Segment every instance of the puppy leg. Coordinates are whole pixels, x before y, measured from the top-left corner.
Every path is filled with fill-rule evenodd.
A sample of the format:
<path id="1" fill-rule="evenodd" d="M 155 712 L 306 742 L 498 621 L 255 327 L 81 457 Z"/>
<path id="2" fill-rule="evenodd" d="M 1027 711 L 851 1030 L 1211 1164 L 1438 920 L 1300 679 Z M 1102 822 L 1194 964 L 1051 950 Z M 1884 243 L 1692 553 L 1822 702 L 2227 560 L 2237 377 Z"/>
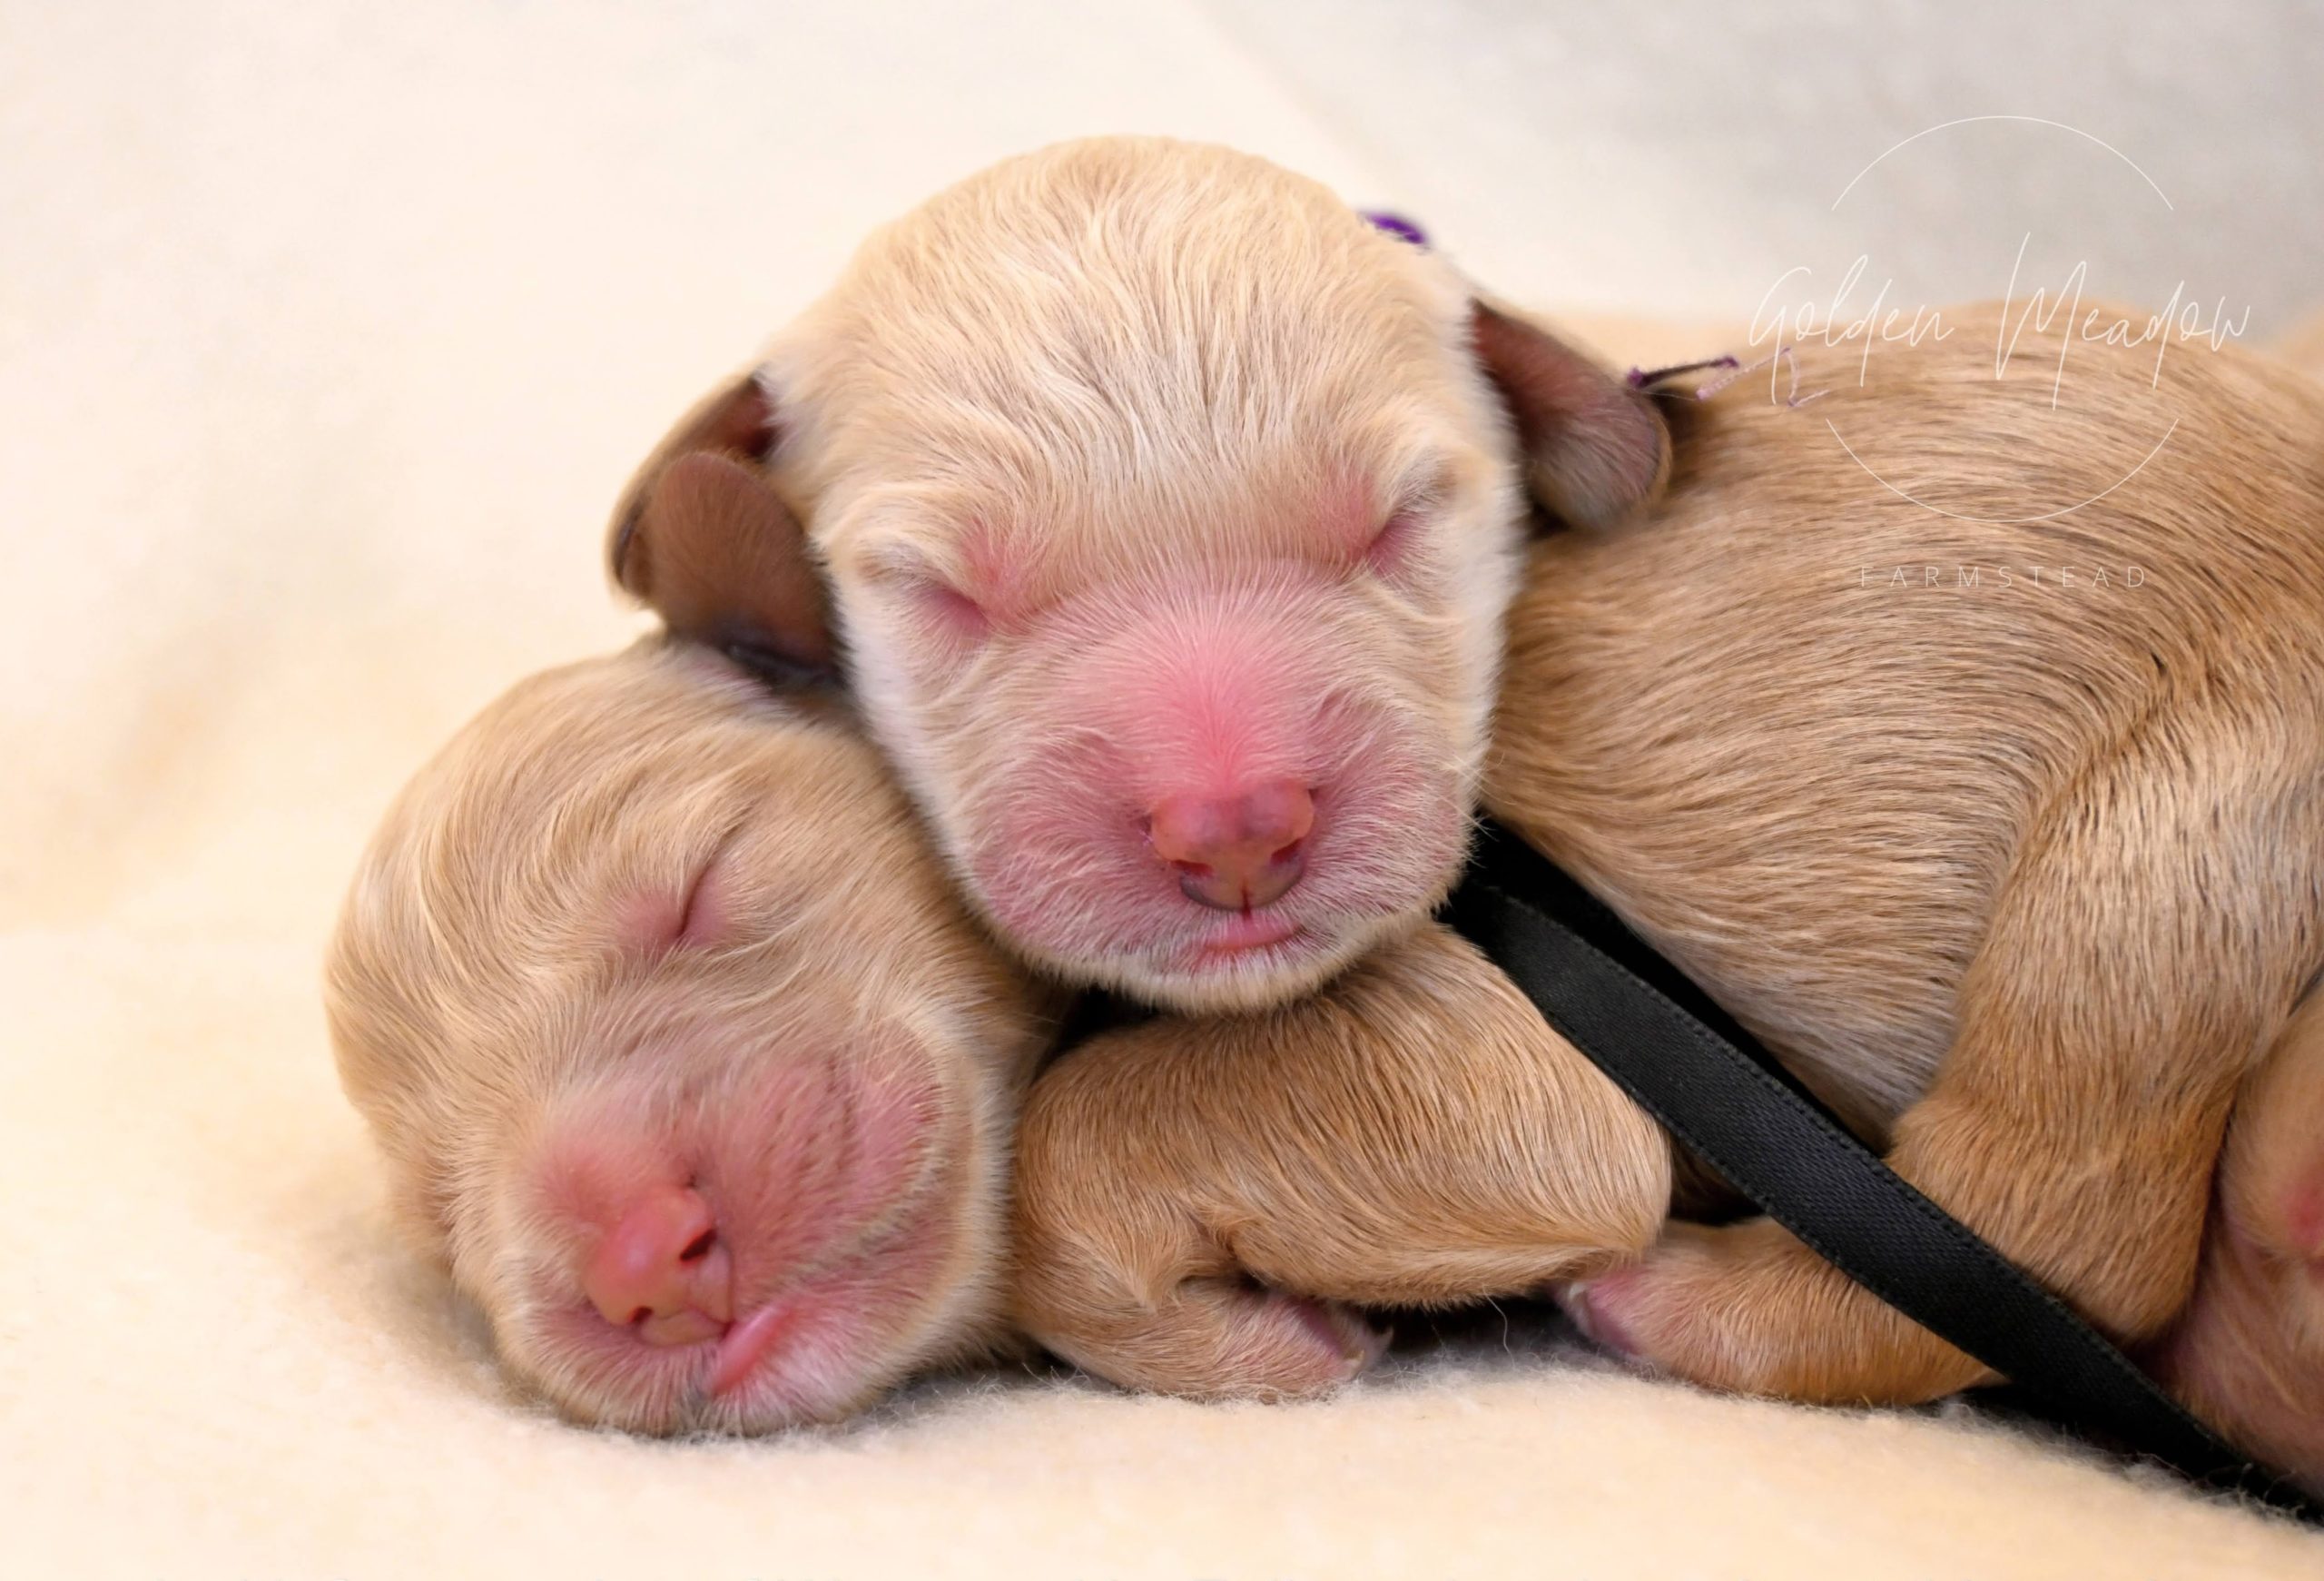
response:
<path id="1" fill-rule="evenodd" d="M 1899 1172 L 2122 1341 L 2151 1338 L 2181 1309 L 2194 1279 L 2211 1170 L 2237 1080 L 2283 1022 L 2319 951 L 2311 879 L 2323 842 L 2312 795 L 2244 742 L 2208 755 L 2181 739 L 2165 759 L 2128 752 L 2077 784 L 2074 802 L 2032 832 L 1961 990 L 1954 1044 L 1933 1088 L 1897 1124 L 1890 1161 Z M 1676 1226 L 1649 1257 L 1570 1295 L 1578 1320 L 1609 1344 L 1701 1383 L 1811 1400 L 1919 1401 L 1990 1378 L 1984 1369 L 1865 1292 L 1769 1220 L 1757 1220 L 1717 1230 Z"/>
<path id="2" fill-rule="evenodd" d="M 2150 1360 L 2155 1372 L 2191 1408 L 2225 1435 L 2324 1495 L 2324 993 L 2310 992 L 2261 1066 L 2240 1088 L 2221 1160 L 2200 1277 L 2188 1308 Z"/>
<path id="3" fill-rule="evenodd" d="M 1020 1126 L 1018 1214 L 1019 1319 L 1037 1339 L 1090 1371 L 1130 1387 L 1195 1395 L 1278 1397 L 1312 1393 L 1349 1379 L 1377 1356 L 1382 1340 L 1342 1304 L 1443 1304 L 1532 1290 L 1602 1266 L 1650 1244 L 1669 1202 L 1670 1153 L 1660 1131 L 1541 1021 L 1512 985 L 1464 943 L 1432 925 L 1387 946 L 1318 997 L 1264 1015 L 1150 1023 L 1095 1039 L 1039 1078 Z"/>

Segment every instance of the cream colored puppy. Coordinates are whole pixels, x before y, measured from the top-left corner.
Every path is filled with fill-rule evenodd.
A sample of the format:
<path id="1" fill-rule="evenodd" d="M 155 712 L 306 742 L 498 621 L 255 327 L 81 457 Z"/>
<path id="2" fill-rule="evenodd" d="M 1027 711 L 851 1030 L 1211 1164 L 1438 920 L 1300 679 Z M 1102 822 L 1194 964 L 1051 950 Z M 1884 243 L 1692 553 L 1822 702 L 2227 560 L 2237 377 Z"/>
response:
<path id="1" fill-rule="evenodd" d="M 830 294 L 782 331 L 752 374 L 704 399 L 647 462 L 615 519 L 615 575 L 684 634 L 806 667 L 846 662 L 866 716 L 978 910 L 1019 954 L 1059 975 L 1186 1008 L 1253 1007 L 1295 997 L 1428 913 L 1455 873 L 1476 788 L 1526 505 L 1521 482 L 1568 520 L 1609 524 L 1653 492 L 1668 459 L 1664 433 L 1641 398 L 1541 331 L 1482 305 L 1440 259 L 1376 231 L 1317 183 L 1229 150 L 1148 139 L 1101 139 L 1049 148 L 972 176 L 871 238 Z"/>
<path id="2" fill-rule="evenodd" d="M 385 1151 L 403 1225 L 486 1314 L 507 1367 L 571 1417 L 640 1430 L 757 1430 L 847 1414 L 912 1370 L 986 1349 L 1005 1331 L 1002 1245 L 1009 1134 L 1023 1084 L 1053 1029 L 1045 1001 L 970 924 L 873 753 L 842 713 L 785 699 L 707 649 L 654 641 L 522 682 L 465 728 L 401 795 L 363 861 L 330 951 L 327 1003 L 342 1080 Z"/>

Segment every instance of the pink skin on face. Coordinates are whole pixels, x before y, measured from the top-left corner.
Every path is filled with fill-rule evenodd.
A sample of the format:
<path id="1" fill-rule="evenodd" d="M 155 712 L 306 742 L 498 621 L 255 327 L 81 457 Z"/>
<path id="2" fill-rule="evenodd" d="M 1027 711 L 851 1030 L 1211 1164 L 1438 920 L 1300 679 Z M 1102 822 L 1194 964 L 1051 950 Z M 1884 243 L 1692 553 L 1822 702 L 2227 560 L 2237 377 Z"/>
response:
<path id="1" fill-rule="evenodd" d="M 838 1414 L 884 1382 L 956 1240 L 960 1138 L 935 1134 L 927 1117 L 947 1112 L 929 1081 L 911 1072 L 910 1042 L 896 1033 L 892 1049 L 784 1047 L 752 1059 L 714 1027 L 678 1022 L 638 1047 L 611 1082 L 565 1104 L 549 1120 L 523 1178 L 542 1254 L 527 1261 L 528 1314 L 514 1349 L 530 1371 L 584 1381 L 592 1396 L 632 1402 L 634 1422 L 770 1425 Z M 731 1055 L 732 1074 L 688 1083 L 705 1047 Z M 684 1045 L 686 1057 L 663 1057 L 671 1044 Z"/>
<path id="2" fill-rule="evenodd" d="M 1029 953 L 1078 968 L 1116 962 L 1116 985 L 1167 998 L 1193 990 L 1235 997 L 1236 983 L 1248 983 L 1253 1001 L 1280 996 L 1285 971 L 1321 973 L 1350 958 L 1384 926 L 1429 903 L 1445 881 L 1464 836 L 1462 779 L 1436 717 L 1380 675 L 1388 667 L 1361 649 L 1341 593 L 1324 575 L 1291 567 L 1238 587 L 1192 582 L 1098 589 L 1051 610 L 1011 657 L 1015 669 L 1039 677 L 1009 760 L 969 798 L 967 855 L 973 884 L 1000 926 Z"/>

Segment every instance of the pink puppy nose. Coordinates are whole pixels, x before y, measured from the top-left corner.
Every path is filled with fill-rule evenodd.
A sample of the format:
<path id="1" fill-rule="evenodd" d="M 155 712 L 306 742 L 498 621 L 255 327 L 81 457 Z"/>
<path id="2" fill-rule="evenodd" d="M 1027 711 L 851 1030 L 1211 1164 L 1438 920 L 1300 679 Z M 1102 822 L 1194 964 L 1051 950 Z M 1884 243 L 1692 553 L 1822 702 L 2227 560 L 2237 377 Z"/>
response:
<path id="1" fill-rule="evenodd" d="M 673 1184 L 656 1184 L 641 1192 L 620 1215 L 588 1258 L 582 1279 L 584 1291 L 599 1314 L 611 1325 L 636 1328 L 647 1343 L 674 1346 L 695 1343 L 723 1335 L 732 1314 L 732 1263 L 717 1237 L 716 1220 L 706 1201 L 697 1191 Z"/>
<path id="2" fill-rule="evenodd" d="M 1200 904 L 1220 910 L 1245 911 L 1265 906 L 1287 893 L 1300 880 L 1305 860 L 1304 842 L 1314 823 L 1314 804 L 1305 787 L 1286 778 L 1269 782 L 1226 797 L 1170 796 L 1156 805 L 1149 818 L 1153 849 L 1178 872 L 1181 892 Z"/>

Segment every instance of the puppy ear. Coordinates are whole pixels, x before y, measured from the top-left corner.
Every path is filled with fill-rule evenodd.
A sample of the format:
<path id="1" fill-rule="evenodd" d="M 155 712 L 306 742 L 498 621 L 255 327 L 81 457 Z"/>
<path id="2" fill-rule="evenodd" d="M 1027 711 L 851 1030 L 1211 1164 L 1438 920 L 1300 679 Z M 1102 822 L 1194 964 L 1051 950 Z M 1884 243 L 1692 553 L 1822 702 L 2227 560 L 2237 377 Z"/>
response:
<path id="1" fill-rule="evenodd" d="M 609 528 L 608 552 L 612 576 L 623 591 L 655 610 L 674 634 L 723 649 L 746 661 L 818 672 L 833 667 L 834 650 L 822 588 L 802 526 L 771 485 L 763 469 L 779 431 L 772 400 L 754 375 L 746 375 L 700 401 L 665 438 L 625 489 Z"/>
<path id="2" fill-rule="evenodd" d="M 1649 397 L 1596 362 L 1531 323 L 1479 301 L 1472 303 L 1472 332 L 1477 356 L 1512 413 L 1524 456 L 1528 485 L 1540 504 L 1571 524 L 1592 529 L 1614 526 L 1660 496 L 1672 461 L 1669 433 Z"/>

